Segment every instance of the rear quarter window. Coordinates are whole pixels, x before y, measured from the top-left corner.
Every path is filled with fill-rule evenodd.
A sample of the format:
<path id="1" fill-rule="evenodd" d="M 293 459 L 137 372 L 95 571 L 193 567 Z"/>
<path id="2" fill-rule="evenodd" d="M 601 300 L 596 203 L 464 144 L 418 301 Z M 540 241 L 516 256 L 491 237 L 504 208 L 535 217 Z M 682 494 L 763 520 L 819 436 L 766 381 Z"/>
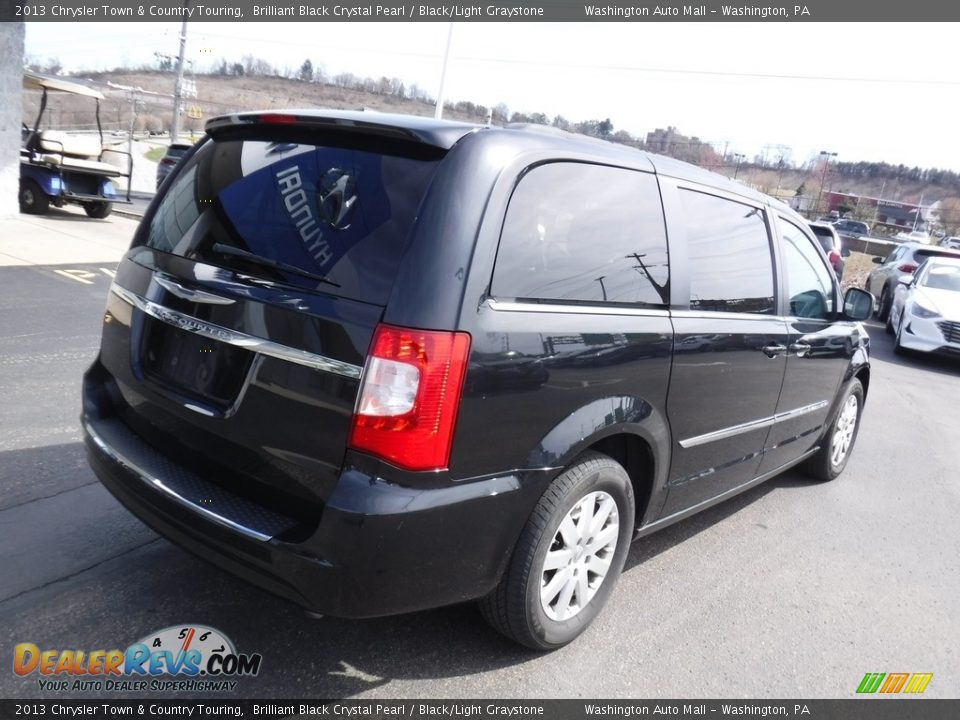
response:
<path id="1" fill-rule="evenodd" d="M 494 297 L 543 302 L 662 306 L 669 302 L 668 254 L 663 214 L 657 179 L 651 174 L 621 168 L 570 162 L 555 162 L 534 167 L 522 177 L 511 198 L 502 231 L 491 289 Z"/>

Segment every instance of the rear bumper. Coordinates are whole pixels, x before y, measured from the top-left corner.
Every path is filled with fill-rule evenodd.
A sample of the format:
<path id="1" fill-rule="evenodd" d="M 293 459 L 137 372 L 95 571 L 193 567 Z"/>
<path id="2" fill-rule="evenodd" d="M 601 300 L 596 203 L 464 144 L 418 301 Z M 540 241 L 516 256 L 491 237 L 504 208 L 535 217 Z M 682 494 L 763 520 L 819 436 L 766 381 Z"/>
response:
<path id="1" fill-rule="evenodd" d="M 82 420 L 89 463 L 103 484 L 125 507 L 162 536 L 235 575 L 317 613 L 353 618 L 398 614 L 476 599 L 489 593 L 498 582 L 524 524 L 549 479 L 548 471 L 503 476 L 441 488 L 413 490 L 347 467 L 324 508 L 319 524 L 301 542 L 283 539 L 304 535 L 291 520 L 234 495 L 197 477 L 136 437 L 123 439 L 122 432 L 130 433 L 116 418 L 101 419 L 85 410 Z"/>

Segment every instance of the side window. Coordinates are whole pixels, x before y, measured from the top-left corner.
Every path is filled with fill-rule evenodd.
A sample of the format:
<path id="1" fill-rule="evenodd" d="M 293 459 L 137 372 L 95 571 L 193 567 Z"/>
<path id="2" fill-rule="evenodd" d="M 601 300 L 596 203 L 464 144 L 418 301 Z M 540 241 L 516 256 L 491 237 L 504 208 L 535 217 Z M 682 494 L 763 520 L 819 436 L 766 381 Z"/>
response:
<path id="1" fill-rule="evenodd" d="M 669 302 L 668 259 L 664 220 L 657 179 L 652 175 L 631 170 L 572 162 L 555 162 L 533 168 L 520 181 L 511 198 L 501 236 L 491 290 L 494 296 L 539 301 L 664 305 Z"/>
<path id="2" fill-rule="evenodd" d="M 789 314 L 794 317 L 816 319 L 827 319 L 833 311 L 833 281 L 827 268 L 809 237 L 799 227 L 781 217 L 780 222 L 786 282 L 786 292 L 789 299 Z"/>
<path id="3" fill-rule="evenodd" d="M 883 264 L 890 264 L 898 260 L 905 250 L 905 248 L 899 247 L 894 250 L 887 258 Z"/>
<path id="4" fill-rule="evenodd" d="M 768 233 L 763 211 L 757 208 L 704 193 L 680 189 L 680 195 L 689 249 L 691 309 L 724 312 L 751 313 L 775 313 L 773 265 Z"/>

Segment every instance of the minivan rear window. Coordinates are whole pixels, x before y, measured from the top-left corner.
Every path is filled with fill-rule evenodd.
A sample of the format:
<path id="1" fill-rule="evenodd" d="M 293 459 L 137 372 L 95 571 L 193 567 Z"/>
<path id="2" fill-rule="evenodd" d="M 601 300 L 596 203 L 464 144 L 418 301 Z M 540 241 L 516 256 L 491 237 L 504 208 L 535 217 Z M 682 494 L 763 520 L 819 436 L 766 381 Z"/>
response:
<path id="1" fill-rule="evenodd" d="M 386 304 L 413 223 L 438 161 L 341 147 L 233 138 L 208 141 L 201 145 L 166 190 L 143 242 L 154 249 L 305 289 L 321 291 L 380 305 Z M 281 270 L 224 251 L 226 246 L 293 267 Z"/>

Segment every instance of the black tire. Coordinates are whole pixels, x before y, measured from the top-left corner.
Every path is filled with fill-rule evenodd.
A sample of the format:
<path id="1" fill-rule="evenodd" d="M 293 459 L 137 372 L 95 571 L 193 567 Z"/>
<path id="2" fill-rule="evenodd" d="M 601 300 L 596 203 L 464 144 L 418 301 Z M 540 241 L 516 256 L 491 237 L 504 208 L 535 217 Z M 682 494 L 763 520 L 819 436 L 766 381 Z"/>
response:
<path id="1" fill-rule="evenodd" d="M 531 515 L 514 550 L 510 563 L 498 587 L 479 603 L 483 617 L 498 631 L 522 645 L 538 650 L 553 650 L 569 643 L 586 629 L 605 604 L 622 570 L 633 534 L 635 507 L 631 481 L 623 467 L 608 456 L 588 451 L 554 480 L 544 493 Z M 549 618 L 541 599 L 541 584 L 548 551 L 556 550 L 558 542 L 562 544 L 559 528 L 569 513 L 591 494 L 604 492 L 616 502 L 616 517 L 611 513 L 605 523 L 618 522 L 616 545 L 608 556 L 610 564 L 593 593 L 588 602 L 567 619 Z M 575 569 L 562 568 L 553 572 L 574 573 L 564 585 L 576 582 L 578 567 L 582 568 L 589 584 L 589 571 L 585 569 L 594 558 L 586 557 L 583 566 L 568 561 Z M 586 550 L 594 538 L 589 537 L 583 545 Z M 580 551 L 573 554 L 578 558 L 584 554 Z M 578 604 L 580 590 L 576 592 Z"/>
<path id="2" fill-rule="evenodd" d="M 48 210 L 49 204 L 49 198 L 43 191 L 37 182 L 29 178 L 20 179 L 19 195 L 18 195 L 20 211 L 24 213 L 35 214 L 43 214 Z"/>
<path id="3" fill-rule="evenodd" d="M 893 335 L 894 333 L 894 329 L 892 323 L 892 313 L 888 311 L 888 313 L 885 325 L 885 330 L 886 334 Z"/>
<path id="4" fill-rule="evenodd" d="M 908 350 L 900 343 L 905 321 L 904 313 L 902 313 L 898 326 L 894 335 L 894 353 L 902 356 L 907 354 Z"/>
<path id="5" fill-rule="evenodd" d="M 827 431 L 822 438 L 823 443 L 819 451 L 808 460 L 805 467 L 807 474 L 820 481 L 831 481 L 842 473 L 854 448 L 860 425 L 864 402 L 864 392 L 862 384 L 858 379 L 854 378 L 847 387 Z M 844 410 L 851 397 L 856 398 L 856 414 L 853 428 L 842 457 L 838 462 L 834 462 L 834 445 L 839 441 L 838 432 L 844 417 Z"/>
<path id="6" fill-rule="evenodd" d="M 108 217 L 112 211 L 112 203 L 104 201 L 92 201 L 88 202 L 84 202 L 83 207 L 87 215 L 92 218 L 101 219 Z"/>
<path id="7" fill-rule="evenodd" d="M 877 315 L 877 319 L 882 322 L 886 321 L 889 315 L 891 301 L 889 289 L 888 287 L 884 287 L 881 293 L 878 306 Z"/>

